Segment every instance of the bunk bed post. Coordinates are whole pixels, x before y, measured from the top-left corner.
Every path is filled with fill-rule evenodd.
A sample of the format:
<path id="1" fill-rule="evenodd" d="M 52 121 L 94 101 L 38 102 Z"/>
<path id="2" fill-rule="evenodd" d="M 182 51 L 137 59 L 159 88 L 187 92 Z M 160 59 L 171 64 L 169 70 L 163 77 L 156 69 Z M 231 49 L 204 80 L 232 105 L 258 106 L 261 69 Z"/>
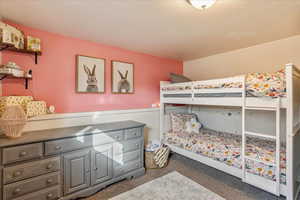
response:
<path id="1" fill-rule="evenodd" d="M 165 109 L 165 105 L 162 101 L 160 104 L 160 142 L 163 142 L 164 126 L 164 121 Z"/>
<path id="2" fill-rule="evenodd" d="M 294 200 L 295 194 L 294 196 L 294 191 L 293 170 L 293 65 L 291 64 L 287 64 L 285 69 L 286 79 L 286 95 L 288 102 L 287 100 L 286 119 L 286 161 L 286 174 L 287 194 L 287 200 Z"/>
<path id="3" fill-rule="evenodd" d="M 161 91 L 162 86 L 166 84 L 166 82 L 165 81 L 161 81 L 160 84 L 160 142 L 163 142 L 164 127 L 165 119 L 165 103 L 163 101 L 163 97 Z"/>
<path id="4" fill-rule="evenodd" d="M 189 104 L 191 105 L 188 105 L 188 113 L 190 113 L 191 114 L 193 110 L 193 104 Z M 192 102 L 194 98 L 194 90 L 193 83 L 191 84 L 192 86 L 192 92 L 191 90 L 192 96 Z"/>
<path id="5" fill-rule="evenodd" d="M 276 148 L 275 146 L 276 151 L 275 160 L 276 166 L 276 170 L 275 174 L 276 178 L 276 195 L 279 196 L 280 196 L 280 169 L 281 171 L 280 164 L 280 155 L 281 149 L 280 151 L 281 144 L 280 135 L 280 131 L 281 123 L 280 125 L 281 117 L 281 99 L 279 96 L 277 99 L 276 114 Z"/>
<path id="6" fill-rule="evenodd" d="M 246 142 L 245 123 L 246 108 L 245 110 L 246 104 L 246 76 L 244 76 L 242 86 L 243 90 L 242 91 L 242 181 L 246 182 L 245 181 L 246 174 L 245 163 L 245 146 Z"/>

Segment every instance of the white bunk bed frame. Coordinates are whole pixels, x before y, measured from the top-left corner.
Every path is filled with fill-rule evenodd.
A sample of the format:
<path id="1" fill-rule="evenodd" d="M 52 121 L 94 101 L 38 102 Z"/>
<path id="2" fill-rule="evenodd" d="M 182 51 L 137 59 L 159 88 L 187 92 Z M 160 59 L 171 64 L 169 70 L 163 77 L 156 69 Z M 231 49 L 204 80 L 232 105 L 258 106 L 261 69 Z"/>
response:
<path id="1" fill-rule="evenodd" d="M 298 195 L 300 189 L 298 179 L 298 169 L 300 166 L 300 88 L 300 70 L 296 68 L 292 63 L 285 66 L 286 84 L 286 97 L 280 98 L 276 98 L 246 97 L 245 76 L 221 79 L 202 81 L 196 81 L 184 83 L 174 84 L 164 81 L 161 82 L 160 107 L 160 133 L 162 140 L 165 129 L 165 109 L 167 104 L 203 105 L 224 106 L 230 106 L 241 107 L 242 111 L 242 169 L 235 168 L 215 160 L 178 147 L 168 143 L 172 151 L 190 158 L 242 179 L 242 181 L 279 196 L 280 195 L 286 196 L 288 200 L 294 200 Z M 245 151 L 246 135 L 250 135 L 256 137 L 263 137 L 276 140 L 276 160 L 274 164 L 276 166 L 276 182 L 260 176 L 248 173 L 245 168 L 245 159 L 252 159 L 244 156 Z M 261 110 L 274 111 L 276 114 L 276 136 L 269 136 L 262 133 L 253 133 L 245 131 L 245 113 L 247 109 L 256 110 Z M 286 185 L 280 183 L 280 160 L 279 156 L 280 150 L 280 110 L 286 110 Z M 242 88 L 226 88 L 204 89 L 196 89 L 193 87 L 200 84 L 205 85 L 227 83 L 233 82 L 242 82 Z M 167 91 L 162 89 L 167 86 L 176 86 L 184 88 L 179 91 Z M 211 95 L 221 94 L 230 94 L 226 97 L 217 96 L 215 97 L 208 97 Z M 234 94 L 235 96 L 229 95 Z"/>

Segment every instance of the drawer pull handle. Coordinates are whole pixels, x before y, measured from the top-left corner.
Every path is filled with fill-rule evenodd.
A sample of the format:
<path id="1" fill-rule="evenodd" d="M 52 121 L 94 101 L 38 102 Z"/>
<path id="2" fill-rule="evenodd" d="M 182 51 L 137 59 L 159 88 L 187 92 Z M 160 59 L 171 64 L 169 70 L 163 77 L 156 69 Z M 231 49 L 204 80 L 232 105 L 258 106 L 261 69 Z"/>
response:
<path id="1" fill-rule="evenodd" d="M 139 167 L 139 164 L 136 164 L 136 167 Z"/>
<path id="2" fill-rule="evenodd" d="M 53 167 L 53 165 L 52 164 L 48 164 L 46 168 L 48 169 L 52 169 Z"/>
<path id="3" fill-rule="evenodd" d="M 14 177 L 17 177 L 21 175 L 23 173 L 21 171 L 18 171 L 14 172 L 13 176 L 14 174 Z"/>
<path id="4" fill-rule="evenodd" d="M 63 148 L 60 146 L 56 146 L 55 149 L 57 150 L 61 150 Z"/>
<path id="5" fill-rule="evenodd" d="M 53 183 L 53 180 L 52 179 L 48 179 L 47 182 L 47 184 L 49 184 Z"/>
<path id="6" fill-rule="evenodd" d="M 53 195 L 54 194 L 50 193 L 47 195 L 47 199 L 49 199 L 53 197 Z"/>
<path id="7" fill-rule="evenodd" d="M 17 194 L 21 192 L 21 189 L 20 188 L 16 188 L 13 192 L 13 194 Z"/>
<path id="8" fill-rule="evenodd" d="M 138 147 L 139 145 L 137 142 L 136 146 Z"/>
<path id="9" fill-rule="evenodd" d="M 19 156 L 22 157 L 26 156 L 27 154 L 27 152 L 25 151 L 21 151 L 23 152 L 20 152 Z"/>
<path id="10" fill-rule="evenodd" d="M 120 136 L 118 136 L 114 137 L 118 140 L 120 140 Z"/>

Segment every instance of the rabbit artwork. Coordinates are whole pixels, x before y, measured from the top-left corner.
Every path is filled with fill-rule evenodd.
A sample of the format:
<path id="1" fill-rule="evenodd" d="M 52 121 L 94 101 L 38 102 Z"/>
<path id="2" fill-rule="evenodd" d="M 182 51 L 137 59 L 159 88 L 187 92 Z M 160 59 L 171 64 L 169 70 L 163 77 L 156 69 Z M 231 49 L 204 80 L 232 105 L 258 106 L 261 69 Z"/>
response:
<path id="1" fill-rule="evenodd" d="M 95 64 L 92 70 L 92 71 L 85 65 L 83 65 L 83 66 L 88 78 L 87 81 L 87 86 L 86 91 L 89 92 L 98 92 L 97 79 L 95 74 L 96 66 Z"/>
<path id="2" fill-rule="evenodd" d="M 121 93 L 129 93 L 130 89 L 130 84 L 128 80 L 127 79 L 128 73 L 128 69 L 125 74 L 124 76 L 118 69 L 118 72 L 120 76 L 121 79 L 120 80 L 118 83 L 118 92 Z"/>

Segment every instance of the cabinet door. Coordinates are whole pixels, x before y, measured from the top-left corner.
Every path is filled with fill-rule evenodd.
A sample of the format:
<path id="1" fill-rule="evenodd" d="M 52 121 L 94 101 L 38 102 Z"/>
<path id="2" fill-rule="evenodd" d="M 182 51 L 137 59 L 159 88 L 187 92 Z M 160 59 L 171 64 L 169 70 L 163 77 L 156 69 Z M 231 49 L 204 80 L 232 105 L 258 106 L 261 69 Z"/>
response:
<path id="1" fill-rule="evenodd" d="M 92 152 L 92 168 L 93 166 L 92 173 L 92 184 L 95 185 L 106 181 L 112 178 L 112 168 L 113 162 L 112 158 L 113 154 L 113 146 L 112 144 L 108 144 L 106 145 L 96 146 Z"/>
<path id="2" fill-rule="evenodd" d="M 81 151 L 77 151 L 70 153 L 66 154 L 63 156 L 64 160 L 64 194 L 68 194 L 81 190 L 90 186 L 90 150 L 79 150 Z"/>

